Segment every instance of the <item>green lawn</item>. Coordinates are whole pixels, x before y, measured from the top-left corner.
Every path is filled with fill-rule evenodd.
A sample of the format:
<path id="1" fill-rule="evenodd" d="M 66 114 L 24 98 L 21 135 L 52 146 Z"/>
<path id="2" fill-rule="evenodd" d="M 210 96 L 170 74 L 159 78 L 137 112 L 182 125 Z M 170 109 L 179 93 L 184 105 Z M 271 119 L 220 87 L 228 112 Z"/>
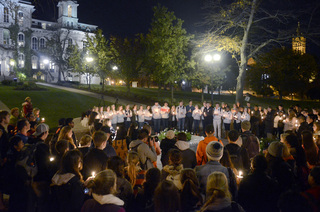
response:
<path id="1" fill-rule="evenodd" d="M 170 105 L 171 99 L 171 92 L 168 90 L 160 90 L 159 100 L 158 97 L 158 89 L 154 88 L 131 88 L 131 93 L 129 96 L 126 94 L 127 88 L 124 86 L 105 86 L 105 93 L 108 95 L 118 96 L 120 98 L 127 98 L 146 104 L 152 105 L 156 99 L 161 102 L 168 101 Z M 266 107 L 270 105 L 275 107 L 281 103 L 285 108 L 289 108 L 292 105 L 300 104 L 303 108 L 309 108 L 316 107 L 320 108 L 320 103 L 315 101 L 302 101 L 280 100 L 272 98 L 264 98 L 252 97 L 250 101 L 252 106 L 255 105 L 260 105 Z M 190 99 L 193 100 L 194 104 L 201 104 L 201 93 L 180 91 L 174 91 L 175 104 L 178 104 L 178 101 L 182 99 L 186 104 Z M 235 101 L 235 95 L 214 95 L 214 102 L 225 102 L 232 106 Z M 92 90 L 97 92 L 101 90 L 101 85 L 91 85 Z M 211 101 L 211 94 L 205 94 L 204 100 Z M 82 90 L 88 87 L 85 85 L 81 85 Z"/>
<path id="2" fill-rule="evenodd" d="M 40 113 L 41 117 L 45 117 L 47 123 L 50 127 L 54 127 L 58 125 L 58 119 L 63 118 L 74 117 L 72 118 L 80 117 L 82 113 L 95 105 L 97 106 L 99 103 L 99 99 L 69 92 L 58 89 L 50 88 L 46 88 L 49 90 L 43 91 L 26 91 L 14 90 L 14 87 L 10 86 L 6 86 L 0 85 L 0 100 L 10 108 L 17 107 L 22 108 L 22 104 L 24 101 L 25 97 L 30 96 L 32 100 L 33 106 L 40 108 L 41 112 Z M 107 102 L 106 102 L 106 104 L 112 104 Z"/>

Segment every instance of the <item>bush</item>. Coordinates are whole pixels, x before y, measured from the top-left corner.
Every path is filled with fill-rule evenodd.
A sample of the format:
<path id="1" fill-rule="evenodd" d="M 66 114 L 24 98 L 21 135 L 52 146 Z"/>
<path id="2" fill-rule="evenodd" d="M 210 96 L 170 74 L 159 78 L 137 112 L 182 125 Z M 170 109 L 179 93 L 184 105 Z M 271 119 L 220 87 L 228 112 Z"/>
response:
<path id="1" fill-rule="evenodd" d="M 38 87 L 35 82 L 30 82 L 22 83 L 24 82 L 19 82 L 15 89 L 16 90 L 21 90 L 28 91 L 32 90 L 37 91 L 37 90 L 39 91 L 46 90 L 48 89 Z"/>
<path id="2" fill-rule="evenodd" d="M 3 80 L 2 83 L 2 85 L 9 86 L 13 85 L 13 82 L 15 81 L 9 80 Z"/>

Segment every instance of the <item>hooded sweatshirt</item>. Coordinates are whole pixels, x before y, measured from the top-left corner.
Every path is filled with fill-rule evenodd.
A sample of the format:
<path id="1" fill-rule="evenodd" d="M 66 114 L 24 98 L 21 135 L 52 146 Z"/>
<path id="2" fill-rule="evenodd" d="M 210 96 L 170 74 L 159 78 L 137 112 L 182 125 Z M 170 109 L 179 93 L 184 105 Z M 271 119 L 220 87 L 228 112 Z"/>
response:
<path id="1" fill-rule="evenodd" d="M 218 141 L 218 140 L 215 136 L 211 136 L 209 137 L 205 137 L 205 139 L 199 142 L 198 146 L 197 147 L 196 157 L 197 161 L 197 165 L 203 165 L 207 163 L 206 147 L 210 142 L 214 141 Z M 220 141 L 220 142 L 222 145 L 224 144 Z"/>
<path id="2" fill-rule="evenodd" d="M 195 152 L 194 151 L 190 149 L 190 142 L 186 141 L 184 141 L 178 140 L 175 145 L 181 152 L 182 154 L 182 163 L 184 168 L 193 168 L 197 165 L 197 161 Z"/>
<path id="3" fill-rule="evenodd" d="M 129 145 L 130 150 L 135 149 L 133 148 L 138 147 L 136 148 L 140 161 L 141 164 L 146 164 L 146 169 L 152 168 L 154 167 L 152 163 L 152 162 L 157 161 L 157 155 L 154 147 L 152 145 L 151 147 L 145 143 L 140 140 L 134 140 L 136 141 L 132 141 Z"/>

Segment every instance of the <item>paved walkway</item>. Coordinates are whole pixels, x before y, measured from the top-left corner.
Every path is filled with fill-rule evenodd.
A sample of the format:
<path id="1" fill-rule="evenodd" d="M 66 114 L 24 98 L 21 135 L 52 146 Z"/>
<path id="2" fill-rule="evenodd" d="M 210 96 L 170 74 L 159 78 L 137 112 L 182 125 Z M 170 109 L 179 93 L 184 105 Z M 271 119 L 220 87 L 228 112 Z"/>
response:
<path id="1" fill-rule="evenodd" d="M 92 92 L 79 89 L 66 87 L 53 84 L 43 83 L 37 82 L 38 85 L 40 85 L 55 88 L 71 92 L 81 94 L 86 96 L 93 97 L 99 99 L 101 99 L 102 94 L 99 94 Z M 136 102 L 134 102 L 122 99 L 118 99 L 118 104 L 125 105 L 129 104 L 133 105 L 133 104 L 146 106 L 146 105 Z M 112 103 L 116 102 L 116 98 L 111 96 L 103 95 L 105 101 L 112 102 Z"/>

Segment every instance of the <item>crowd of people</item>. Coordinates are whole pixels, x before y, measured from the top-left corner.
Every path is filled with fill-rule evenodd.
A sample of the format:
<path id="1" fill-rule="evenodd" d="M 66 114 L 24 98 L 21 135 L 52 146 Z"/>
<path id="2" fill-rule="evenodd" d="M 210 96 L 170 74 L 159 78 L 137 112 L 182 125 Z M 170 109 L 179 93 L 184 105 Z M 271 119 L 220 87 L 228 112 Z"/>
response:
<path id="1" fill-rule="evenodd" d="M 186 107 L 181 100 L 179 106 L 169 107 L 166 102 L 162 108 L 157 101 L 154 106 L 141 107 L 127 105 L 124 110 L 120 105 L 117 111 L 115 105 L 100 108 L 96 107 L 84 113 L 81 122 L 89 131 L 78 139 L 73 130 L 74 126 L 73 118 L 60 118 L 58 127 L 51 129 L 40 116 L 40 110 L 32 105 L 31 98 L 27 97 L 23 104 L 22 115 L 18 107 L 9 111 L 0 111 L 0 175 L 1 179 L 0 188 L 1 194 L 9 194 L 9 211 L 126 211 L 160 212 L 193 211 L 250 211 L 320 211 L 320 161 L 319 156 L 320 136 L 319 109 L 303 110 L 298 106 L 289 108 L 286 113 L 281 105 L 276 109 L 269 108 L 264 109 L 258 106 L 251 107 L 249 103 L 244 107 L 237 103 L 231 108 L 224 103 L 218 104 L 213 108 L 210 103 L 204 102 L 202 107 L 192 105 L 192 100 Z M 199 142 L 196 151 L 190 150 L 190 143 L 184 130 L 203 135 L 204 139 Z M 269 138 L 272 142 L 263 150 L 260 146 L 260 138 Z M 156 135 L 166 128 L 166 137 L 159 142 Z M 0 210 L 7 209 L 0 197 Z M 221 137 L 226 137 L 228 142 L 222 142 Z M 157 161 L 160 156 L 161 168 Z"/>

